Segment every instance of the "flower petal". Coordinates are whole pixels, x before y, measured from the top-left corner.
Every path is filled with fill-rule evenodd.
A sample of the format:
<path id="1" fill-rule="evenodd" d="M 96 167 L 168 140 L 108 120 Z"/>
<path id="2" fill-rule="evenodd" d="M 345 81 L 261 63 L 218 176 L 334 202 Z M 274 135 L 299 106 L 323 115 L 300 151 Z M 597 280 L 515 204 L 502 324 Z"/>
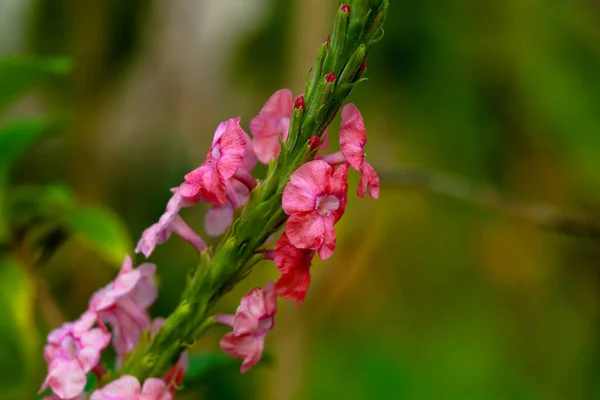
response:
<path id="1" fill-rule="evenodd" d="M 336 246 L 336 237 L 334 227 L 334 220 L 331 216 L 329 217 L 324 217 L 324 221 L 325 229 L 324 239 L 322 244 L 317 251 L 320 258 L 323 260 L 330 258 L 334 251 Z"/>
<path id="2" fill-rule="evenodd" d="M 222 179 L 226 180 L 232 177 L 233 175 L 241 165 L 248 145 L 248 136 L 239 125 L 239 118 L 237 119 L 231 119 L 227 121 L 226 130 L 218 139 L 213 146 L 219 146 L 220 156 L 217 160 L 216 168 Z"/>
<path id="3" fill-rule="evenodd" d="M 379 177 L 378 177 L 376 172 L 371 165 L 365 162 L 361 170 L 361 174 L 359 183 L 357 193 L 359 197 L 365 197 L 368 186 L 370 189 L 370 194 L 373 199 L 377 199 L 379 197 L 380 183 Z"/>
<path id="4" fill-rule="evenodd" d="M 273 135 L 271 136 L 256 136 L 253 140 L 253 148 L 257 158 L 261 163 L 265 164 L 269 164 L 271 159 L 277 159 L 279 154 L 281 150 L 281 146 L 279 142 L 279 135 Z"/>
<path id="5" fill-rule="evenodd" d="M 285 274 L 291 270 L 294 269 L 310 266 L 311 261 L 315 253 L 313 250 L 300 249 L 292 245 L 285 231 L 276 243 L 274 250 L 274 262 L 279 271 Z"/>
<path id="6" fill-rule="evenodd" d="M 126 375 L 108 384 L 100 390 L 95 391 L 91 396 L 90 400 L 121 400 L 130 399 L 132 400 L 137 399 L 140 393 L 140 384 L 136 377 Z"/>
<path id="7" fill-rule="evenodd" d="M 86 374 L 77 360 L 69 360 L 57 359 L 49 366 L 49 373 L 44 383 L 44 387 L 50 386 L 56 395 L 62 398 L 67 399 L 77 396 L 83 391 L 86 383 Z"/>
<path id="8" fill-rule="evenodd" d="M 366 144 L 366 131 L 363 119 L 357 107 L 353 104 L 347 104 L 342 111 L 342 119 L 340 131 L 340 143 L 342 151 L 348 161 L 356 170 L 360 170 L 364 161 L 364 148 Z"/>
<path id="9" fill-rule="evenodd" d="M 259 362 L 264 348 L 264 336 L 245 335 L 237 336 L 232 333 L 228 333 L 221 339 L 220 344 L 221 348 L 232 356 L 244 360 L 240 369 L 241 373 L 245 373 L 247 371 Z"/>
<path id="10" fill-rule="evenodd" d="M 313 212 L 301 214 L 293 214 L 288 220 L 286 224 L 286 229 L 287 235 L 291 243 L 295 246 L 302 249 L 318 249 L 322 245 L 325 232 L 324 220 L 318 213 L 313 211 Z"/>
<path id="11" fill-rule="evenodd" d="M 300 305 L 304 299 L 310 283 L 310 270 L 308 266 L 291 269 L 282 275 L 277 282 L 275 287 L 277 295 L 284 298 L 295 301 Z"/>
<path id="12" fill-rule="evenodd" d="M 207 212 L 204 225 L 206 233 L 210 236 L 217 236 L 221 235 L 226 231 L 233 221 L 234 212 L 229 203 L 228 203 L 223 206 L 214 206 Z"/>

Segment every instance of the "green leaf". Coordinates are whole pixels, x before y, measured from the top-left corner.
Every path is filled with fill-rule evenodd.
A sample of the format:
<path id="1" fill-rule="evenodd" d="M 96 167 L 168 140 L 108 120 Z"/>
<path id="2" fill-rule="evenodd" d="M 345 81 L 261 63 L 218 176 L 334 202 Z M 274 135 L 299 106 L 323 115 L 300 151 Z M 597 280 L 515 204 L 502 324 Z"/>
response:
<path id="1" fill-rule="evenodd" d="M 35 291 L 34 284 L 30 280 L 25 268 L 14 258 L 0 259 L 0 314 L 3 318 L 0 327 L 0 384 L 2 395 L 10 397 L 23 390 L 28 390 L 32 384 L 33 360 L 36 360 L 37 337 L 34 323 L 33 304 Z"/>
<path id="2" fill-rule="evenodd" d="M 82 242 L 98 253 L 102 257 L 116 266 L 121 266 L 126 254 L 130 252 L 132 248 L 132 244 L 128 230 L 122 220 L 114 213 L 104 208 L 98 207 L 83 207 L 71 210 L 64 216 L 63 220 L 67 228 L 71 230 L 72 234 Z"/>
<path id="3" fill-rule="evenodd" d="M 69 59 L 65 58 L 33 58 L 20 57 L 16 58 L 10 58 L 0 59 L 0 111 L 26 91 L 31 89 L 44 80 L 50 77 L 67 74 L 71 69 L 71 63 Z"/>
<path id="4" fill-rule="evenodd" d="M 7 239 L 9 234 L 8 223 L 8 214 L 6 211 L 6 203 L 5 199 L 6 195 L 7 171 L 1 168 L 0 169 L 0 243 Z"/>
<path id="5" fill-rule="evenodd" d="M 20 186 L 10 189 L 6 196 L 6 205 L 11 225 L 30 225 L 44 221 L 59 220 L 65 212 L 75 207 L 75 199 L 73 194 L 68 187 L 58 184 L 54 185 L 38 186 Z"/>
<path id="6" fill-rule="evenodd" d="M 32 119 L 15 122 L 0 128 L 0 169 L 8 169 L 12 163 L 39 139 L 46 134 L 53 133 L 64 128 L 67 123 L 63 120 L 45 120 Z"/>

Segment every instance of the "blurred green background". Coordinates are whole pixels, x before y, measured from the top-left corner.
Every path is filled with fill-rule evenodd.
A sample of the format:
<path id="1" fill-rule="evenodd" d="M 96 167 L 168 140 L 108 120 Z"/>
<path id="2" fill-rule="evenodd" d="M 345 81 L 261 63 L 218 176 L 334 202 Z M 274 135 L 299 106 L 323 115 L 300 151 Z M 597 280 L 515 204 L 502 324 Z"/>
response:
<path id="1" fill-rule="evenodd" d="M 245 129 L 271 93 L 285 86 L 299 94 L 320 42 L 329 35 L 336 0 L 1 0 L 0 5 L 0 58 L 0 103 L 0 206 L 6 211 L 0 220 L 0 387 L 1 399 L 33 399 L 46 372 L 41 351 L 47 332 L 63 319 L 74 320 L 86 307 L 90 294 L 113 278 L 124 255 L 147 226 L 156 221 L 170 195 L 169 188 L 179 184 L 184 174 L 202 162 L 218 122 L 241 114 Z M 313 284 L 302 307 L 281 300 L 275 328 L 267 339 L 267 360 L 246 375 L 238 375 L 239 361 L 221 357 L 217 341 L 228 329 L 214 327 L 194 349 L 196 373 L 179 397 L 186 399 L 600 399 L 600 241 L 552 233 L 472 204 L 399 187 L 384 180 L 379 201 L 351 197 L 345 217 L 337 226 L 338 249 L 330 260 L 313 264 Z M 404 164 L 461 176 L 469 181 L 593 215 L 600 214 L 600 4 L 591 0 L 392 1 L 384 40 L 370 53 L 366 83 L 350 96 L 363 112 L 369 134 L 368 160 L 384 173 Z M 175 236 L 151 256 L 158 267 L 159 296 L 151 314 L 164 317 L 176 306 L 188 270 L 196 264 L 197 253 Z M 217 306 L 219 312 L 233 312 L 244 292 L 279 275 L 271 263 L 263 263 Z M 184 210 L 184 217 L 200 232 L 206 207 Z M 337 119 L 330 131 L 337 138 Z M 359 179 L 353 174 L 352 193 Z"/>

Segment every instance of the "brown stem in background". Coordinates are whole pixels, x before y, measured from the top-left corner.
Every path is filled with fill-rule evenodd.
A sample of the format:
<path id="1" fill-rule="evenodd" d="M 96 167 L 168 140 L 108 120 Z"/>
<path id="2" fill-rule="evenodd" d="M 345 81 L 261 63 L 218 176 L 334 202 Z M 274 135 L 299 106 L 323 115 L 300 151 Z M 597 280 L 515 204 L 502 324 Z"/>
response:
<path id="1" fill-rule="evenodd" d="M 511 216 L 520 218 L 539 227 L 574 236 L 585 236 L 596 239 L 600 239 L 600 219 L 560 209 L 552 205 L 519 199 L 511 195 L 503 194 L 492 188 L 483 186 L 478 186 L 461 178 L 422 170 L 416 167 L 404 166 L 399 166 L 392 169 L 379 168 L 382 187 L 393 187 L 405 189 L 417 189 L 462 200 L 483 206 Z"/>

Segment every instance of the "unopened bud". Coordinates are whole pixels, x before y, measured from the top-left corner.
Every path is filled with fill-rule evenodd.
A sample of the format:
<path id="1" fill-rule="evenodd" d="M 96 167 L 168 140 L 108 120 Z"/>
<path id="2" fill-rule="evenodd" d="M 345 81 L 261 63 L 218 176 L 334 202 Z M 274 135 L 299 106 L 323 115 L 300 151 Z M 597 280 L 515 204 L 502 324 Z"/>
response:
<path id="1" fill-rule="evenodd" d="M 367 62 L 365 61 L 361 64 L 360 71 L 361 72 L 362 72 L 366 71 L 367 67 Z"/>
<path id="2" fill-rule="evenodd" d="M 325 45 L 326 49 L 329 49 L 330 43 L 330 39 L 329 37 L 321 43 L 324 45 Z"/>
<path id="3" fill-rule="evenodd" d="M 350 5 L 346 4 L 343 4 L 341 7 L 340 11 L 343 12 L 347 12 L 348 14 L 351 10 L 351 9 Z"/>
<path id="4" fill-rule="evenodd" d="M 308 142 L 308 146 L 309 146 L 311 150 L 315 150 L 320 144 L 320 139 L 318 136 L 314 136 L 310 138 Z"/>
<path id="5" fill-rule="evenodd" d="M 331 72 L 327 74 L 325 78 L 327 83 L 334 83 L 336 79 L 335 73 Z"/>
<path id="6" fill-rule="evenodd" d="M 294 106 L 295 109 L 300 109 L 301 107 L 303 111 L 305 108 L 305 104 L 304 97 L 302 94 L 295 99 Z"/>

